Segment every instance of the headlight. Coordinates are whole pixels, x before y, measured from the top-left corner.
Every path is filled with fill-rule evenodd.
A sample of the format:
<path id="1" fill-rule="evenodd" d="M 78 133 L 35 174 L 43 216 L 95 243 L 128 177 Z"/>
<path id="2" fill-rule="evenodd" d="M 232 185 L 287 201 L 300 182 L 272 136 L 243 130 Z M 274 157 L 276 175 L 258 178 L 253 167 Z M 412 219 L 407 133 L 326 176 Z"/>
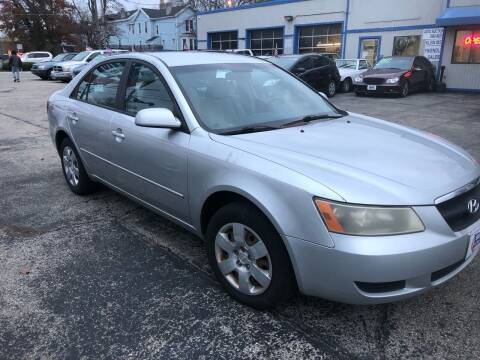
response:
<path id="1" fill-rule="evenodd" d="M 405 234 L 423 231 L 425 230 L 423 223 L 413 209 L 409 207 L 382 207 L 354 205 L 341 203 L 331 202 L 315 198 L 314 202 L 329 231 L 332 232 L 350 235 L 372 236 Z"/>
<path id="2" fill-rule="evenodd" d="M 363 76 L 358 76 L 356 77 L 355 77 L 354 81 L 357 83 L 362 83 L 363 81 Z"/>
<path id="3" fill-rule="evenodd" d="M 399 81 L 399 77 L 392 77 L 394 78 L 390 78 L 386 80 L 386 83 L 390 84 L 394 84 L 398 82 Z"/>

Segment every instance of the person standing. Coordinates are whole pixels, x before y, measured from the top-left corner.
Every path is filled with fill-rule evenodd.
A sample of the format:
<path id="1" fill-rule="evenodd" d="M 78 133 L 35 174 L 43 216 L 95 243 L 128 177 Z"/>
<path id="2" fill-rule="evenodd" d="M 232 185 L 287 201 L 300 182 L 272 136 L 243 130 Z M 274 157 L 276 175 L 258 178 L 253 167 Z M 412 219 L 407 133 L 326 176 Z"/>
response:
<path id="1" fill-rule="evenodd" d="M 20 76 L 19 72 L 22 67 L 22 62 L 20 58 L 17 54 L 17 50 L 13 50 L 9 59 L 9 65 L 11 69 L 14 78 L 14 82 L 20 82 Z"/>

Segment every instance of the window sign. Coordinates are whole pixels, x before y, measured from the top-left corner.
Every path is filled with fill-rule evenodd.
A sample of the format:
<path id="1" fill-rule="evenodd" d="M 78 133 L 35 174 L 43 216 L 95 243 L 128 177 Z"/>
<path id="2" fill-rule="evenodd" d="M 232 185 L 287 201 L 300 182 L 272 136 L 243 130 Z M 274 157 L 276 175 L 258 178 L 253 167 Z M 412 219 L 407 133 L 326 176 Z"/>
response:
<path id="1" fill-rule="evenodd" d="M 424 56 L 431 61 L 439 61 L 440 57 L 442 44 L 443 34 L 444 28 L 433 28 L 431 29 L 424 29 L 423 33 L 424 47 Z"/>
<path id="2" fill-rule="evenodd" d="M 452 63 L 463 64 L 476 64 L 480 63 L 480 29 L 473 30 L 458 30 L 456 33 L 453 53 L 452 56 Z"/>

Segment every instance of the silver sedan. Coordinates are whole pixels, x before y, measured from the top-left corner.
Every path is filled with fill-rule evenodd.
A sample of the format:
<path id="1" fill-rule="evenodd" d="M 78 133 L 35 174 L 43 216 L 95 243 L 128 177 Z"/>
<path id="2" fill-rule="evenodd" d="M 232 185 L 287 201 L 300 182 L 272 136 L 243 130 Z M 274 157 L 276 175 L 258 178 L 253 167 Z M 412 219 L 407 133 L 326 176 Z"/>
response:
<path id="1" fill-rule="evenodd" d="M 51 136 L 60 156 L 67 185 L 78 195 L 92 193 L 100 182 L 177 223 L 205 240 L 210 263 L 221 284 L 233 298 L 257 308 L 267 308 L 281 303 L 297 292 L 342 302 L 364 304 L 388 302 L 419 294 L 450 279 L 470 263 L 480 248 L 480 168 L 476 161 L 465 151 L 433 135 L 339 109 L 307 85 L 276 66 L 256 58 L 223 53 L 164 52 L 160 53 L 118 55 L 88 66 L 64 89 L 52 95 L 47 105 Z"/>

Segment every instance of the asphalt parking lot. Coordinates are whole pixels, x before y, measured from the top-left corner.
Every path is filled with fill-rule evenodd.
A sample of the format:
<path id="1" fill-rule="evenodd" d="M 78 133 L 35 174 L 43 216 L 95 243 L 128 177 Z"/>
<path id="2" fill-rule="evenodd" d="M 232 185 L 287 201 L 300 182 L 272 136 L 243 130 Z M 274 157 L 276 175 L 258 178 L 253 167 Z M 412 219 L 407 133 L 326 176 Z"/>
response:
<path id="1" fill-rule="evenodd" d="M 0 359 L 63 359 L 67 358 L 166 359 L 172 358 L 205 359 L 300 359 L 393 358 L 480 359 L 480 258 L 475 261 L 452 281 L 421 296 L 397 303 L 375 306 L 352 306 L 301 296 L 273 311 L 259 312 L 238 304 L 229 298 L 212 276 L 202 242 L 185 231 L 110 190 L 103 190 L 91 196 L 79 197 L 70 192 L 64 180 L 59 159 L 48 135 L 46 100 L 51 93 L 62 87 L 62 83 L 40 80 L 27 73 L 22 73 L 22 83 L 14 84 L 9 73 L 0 74 Z M 429 131 L 462 146 L 480 161 L 480 94 L 414 94 L 406 98 L 358 98 L 352 94 L 340 94 L 332 99 L 339 107 Z"/>

